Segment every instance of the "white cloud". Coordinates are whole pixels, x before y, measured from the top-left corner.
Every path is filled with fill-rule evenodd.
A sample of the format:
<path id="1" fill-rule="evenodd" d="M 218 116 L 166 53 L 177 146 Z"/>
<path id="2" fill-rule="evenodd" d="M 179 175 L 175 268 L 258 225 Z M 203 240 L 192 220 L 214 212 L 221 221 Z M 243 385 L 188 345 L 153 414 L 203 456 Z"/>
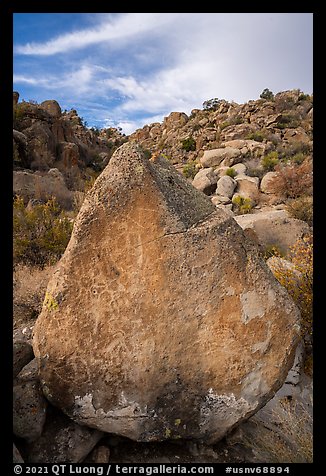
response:
<path id="1" fill-rule="evenodd" d="M 100 24 L 96 27 L 80 30 L 58 36 L 46 42 L 40 43 L 35 42 L 17 46 L 15 49 L 16 54 L 29 55 L 42 55 L 46 56 L 61 53 L 65 53 L 99 43 L 127 39 L 136 35 L 152 32 L 161 28 L 167 23 L 171 23 L 178 14 L 136 13 L 129 13 L 127 14 L 104 15 L 103 19 Z"/>

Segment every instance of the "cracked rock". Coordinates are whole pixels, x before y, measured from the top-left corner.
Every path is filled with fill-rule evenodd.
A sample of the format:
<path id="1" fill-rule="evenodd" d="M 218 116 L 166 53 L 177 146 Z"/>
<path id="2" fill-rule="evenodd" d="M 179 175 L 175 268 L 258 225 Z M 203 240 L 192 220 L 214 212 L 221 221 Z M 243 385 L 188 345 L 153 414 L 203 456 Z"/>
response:
<path id="1" fill-rule="evenodd" d="M 138 145 L 128 142 L 118 149 L 86 198 L 76 220 L 71 240 L 48 286 L 46 300 L 34 328 L 33 349 L 38 360 L 43 391 L 50 402 L 61 409 L 77 423 L 139 441 L 152 441 L 186 438 L 206 443 L 216 442 L 241 421 L 249 417 L 267 402 L 281 386 L 293 361 L 299 330 L 298 326 L 299 312 L 285 290 L 272 275 L 254 243 L 248 239 L 231 215 L 213 205 L 208 197 L 197 190 L 162 156 L 147 161 Z"/>

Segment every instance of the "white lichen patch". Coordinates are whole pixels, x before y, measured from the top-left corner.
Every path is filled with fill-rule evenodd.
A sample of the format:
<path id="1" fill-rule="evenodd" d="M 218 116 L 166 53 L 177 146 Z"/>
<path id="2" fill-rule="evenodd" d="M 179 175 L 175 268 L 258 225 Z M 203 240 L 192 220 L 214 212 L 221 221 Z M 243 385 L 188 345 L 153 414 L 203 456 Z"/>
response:
<path id="1" fill-rule="evenodd" d="M 214 428 L 220 428 L 221 432 L 222 433 L 236 422 L 242 417 L 246 415 L 251 409 L 248 401 L 241 397 L 237 399 L 233 393 L 228 394 L 217 394 L 210 388 L 200 409 L 200 421 L 199 425 L 201 430 L 204 432 L 210 431 Z"/>
<path id="2" fill-rule="evenodd" d="M 101 408 L 95 408 L 93 401 L 93 395 L 90 393 L 85 394 L 83 397 L 79 396 L 75 396 L 75 414 L 84 418 L 117 418 L 121 417 L 126 418 L 149 417 L 146 404 L 143 409 L 138 403 L 133 401 L 129 401 L 126 397 L 122 391 L 119 401 L 119 406 L 113 409 L 106 412 Z"/>
<path id="3" fill-rule="evenodd" d="M 240 299 L 242 306 L 242 312 L 241 319 L 244 324 L 246 324 L 255 318 L 262 318 L 265 312 L 265 307 L 261 296 L 255 290 L 251 291 L 245 292 L 241 294 Z"/>

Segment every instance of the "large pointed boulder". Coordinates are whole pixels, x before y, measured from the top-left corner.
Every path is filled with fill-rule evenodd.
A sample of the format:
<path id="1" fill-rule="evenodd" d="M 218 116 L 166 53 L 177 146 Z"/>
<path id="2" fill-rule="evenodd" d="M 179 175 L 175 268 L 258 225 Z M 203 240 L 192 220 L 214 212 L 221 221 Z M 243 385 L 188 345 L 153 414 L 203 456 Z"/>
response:
<path id="1" fill-rule="evenodd" d="M 69 245 L 49 284 L 42 311 L 35 326 L 33 344 L 35 355 L 39 359 L 40 377 L 46 397 L 78 423 L 140 441 L 151 441 L 172 438 L 192 438 L 211 443 L 223 437 L 229 430 L 263 406 L 281 386 L 293 361 L 298 332 L 298 311 L 285 290 L 276 280 L 260 256 L 254 243 L 247 239 L 240 227 L 230 215 L 212 205 L 209 198 L 194 188 L 162 156 L 148 161 L 136 144 L 127 143 L 118 149 L 88 194 L 77 218 Z"/>

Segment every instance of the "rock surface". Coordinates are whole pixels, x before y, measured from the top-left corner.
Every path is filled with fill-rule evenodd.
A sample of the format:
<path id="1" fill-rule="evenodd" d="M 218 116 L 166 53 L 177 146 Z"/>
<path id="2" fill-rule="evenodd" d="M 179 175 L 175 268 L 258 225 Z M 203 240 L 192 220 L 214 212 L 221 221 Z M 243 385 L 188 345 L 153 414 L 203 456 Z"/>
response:
<path id="1" fill-rule="evenodd" d="M 23 368 L 26 365 L 34 358 L 33 349 L 31 344 L 21 339 L 15 339 L 13 343 L 13 377 L 15 378 Z"/>
<path id="2" fill-rule="evenodd" d="M 192 184 L 196 189 L 201 191 L 206 194 L 209 195 L 214 192 L 215 188 L 216 190 L 217 177 L 215 173 L 213 168 L 207 168 L 199 171 L 195 176 L 192 182 Z"/>
<path id="3" fill-rule="evenodd" d="M 209 198 L 192 187 L 166 160 L 159 156 L 154 162 L 146 160 L 138 146 L 128 143 L 118 149 L 86 198 L 77 218 L 70 243 L 49 284 L 43 308 L 34 328 L 33 348 L 38 359 L 43 390 L 48 399 L 79 423 L 140 441 L 154 441 L 175 438 L 193 438 L 207 442 L 218 441 L 233 427 L 263 406 L 281 386 L 293 361 L 298 335 L 298 311 L 282 286 L 277 282 L 260 256 L 256 247 L 244 234 L 230 214 L 214 207 Z"/>
<path id="4" fill-rule="evenodd" d="M 47 403 L 41 391 L 38 378 L 38 370 L 36 360 L 36 358 L 24 367 L 15 380 L 13 390 L 13 431 L 15 435 L 29 442 L 37 440 L 41 435 L 45 423 Z"/>
<path id="5" fill-rule="evenodd" d="M 258 243 L 264 247 L 271 246 L 276 246 L 284 255 L 288 254 L 290 247 L 294 245 L 296 241 L 311 231 L 309 225 L 305 222 L 294 218 L 290 218 L 286 210 L 273 210 L 271 211 L 261 212 L 257 214 L 243 215 L 235 217 L 236 221 L 251 238 L 255 239 Z"/>

